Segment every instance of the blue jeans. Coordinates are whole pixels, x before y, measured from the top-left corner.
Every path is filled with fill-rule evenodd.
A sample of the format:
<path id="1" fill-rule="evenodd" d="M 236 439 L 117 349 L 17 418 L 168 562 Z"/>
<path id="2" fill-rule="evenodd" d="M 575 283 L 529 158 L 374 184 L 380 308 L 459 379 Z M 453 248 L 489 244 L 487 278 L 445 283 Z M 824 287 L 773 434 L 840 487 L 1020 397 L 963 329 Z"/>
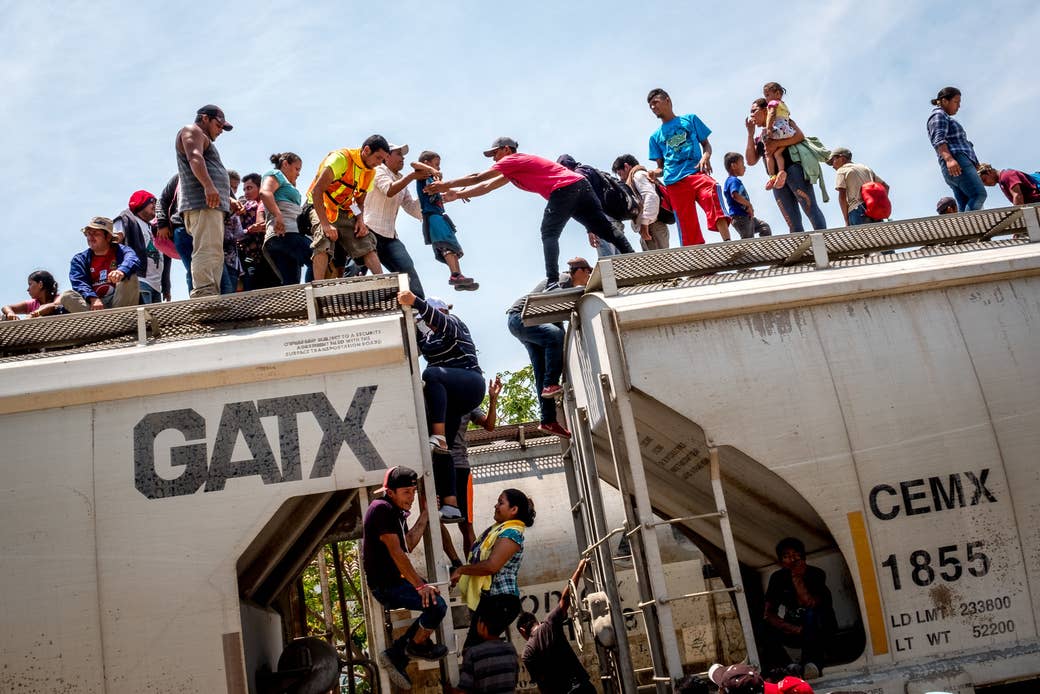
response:
<path id="1" fill-rule="evenodd" d="M 144 305 L 162 302 L 162 295 L 160 291 L 155 289 L 141 281 L 139 285 L 140 304 Z"/>
<path id="2" fill-rule="evenodd" d="M 225 264 L 221 280 L 220 294 L 226 294 L 235 293 L 237 290 L 239 275 L 239 271 Z"/>
<path id="3" fill-rule="evenodd" d="M 286 286 L 300 283 L 302 269 L 307 268 L 307 281 L 313 279 L 313 272 L 311 264 L 311 254 L 310 239 L 300 233 L 289 232 L 282 236 L 274 236 L 264 244 L 264 250 L 274 264 L 281 279 L 282 286 Z"/>
<path id="4" fill-rule="evenodd" d="M 874 223 L 884 220 L 876 220 L 866 215 L 864 203 L 848 211 L 849 225 L 852 226 Z"/>
<path id="5" fill-rule="evenodd" d="M 423 607 L 421 597 L 412 585 L 402 577 L 397 584 L 385 587 L 378 587 L 370 586 L 372 594 L 380 604 L 389 609 L 405 609 L 423 612 L 420 616 L 409 628 L 391 647 L 400 653 L 404 652 L 405 645 L 411 640 L 420 627 L 431 630 L 436 628 L 443 619 L 447 611 L 447 605 L 442 596 L 436 596 L 435 601 L 427 607 Z M 375 537 L 371 541 L 378 541 Z"/>
<path id="6" fill-rule="evenodd" d="M 806 180 L 802 166 L 797 163 L 786 165 L 787 181 L 784 187 L 773 189 L 774 197 L 791 233 L 803 232 L 804 228 L 799 207 L 804 211 L 814 230 L 826 229 L 827 225 L 824 215 L 816 200 L 811 184 Z"/>
<path id="7" fill-rule="evenodd" d="M 523 326 L 520 313 L 509 313 L 508 318 L 508 326 L 510 333 L 522 343 L 528 352 L 534 373 L 536 394 L 540 407 L 540 419 L 542 424 L 557 423 L 557 413 L 554 400 L 540 397 L 542 389 L 550 385 L 558 385 L 562 372 L 565 333 L 562 328 L 554 324 L 546 324 L 535 326 Z"/>
<path id="8" fill-rule="evenodd" d="M 940 167 L 944 178 L 947 184 L 951 189 L 958 206 L 958 210 L 962 212 L 982 209 L 987 196 L 987 191 L 976 170 L 976 165 L 966 154 L 956 153 L 952 155 L 962 170 L 961 176 L 953 177 L 949 175 L 945 161 L 940 158 Z"/>
<path id="9" fill-rule="evenodd" d="M 193 284 L 191 272 L 191 260 L 193 249 L 193 240 L 184 227 L 180 226 L 173 229 L 173 242 L 175 247 L 186 270 L 186 281 L 189 292 L 193 290 Z M 222 275 L 221 282 L 221 293 L 227 293 L 224 288 L 230 285 L 230 279 L 228 275 L 228 271 L 225 264 Z"/>
<path id="10" fill-rule="evenodd" d="M 425 299 L 425 293 L 411 257 L 404 243 L 398 238 L 389 238 L 376 234 L 377 248 L 377 254 L 382 266 L 391 272 L 408 274 L 409 280 L 409 289 L 417 296 Z"/>

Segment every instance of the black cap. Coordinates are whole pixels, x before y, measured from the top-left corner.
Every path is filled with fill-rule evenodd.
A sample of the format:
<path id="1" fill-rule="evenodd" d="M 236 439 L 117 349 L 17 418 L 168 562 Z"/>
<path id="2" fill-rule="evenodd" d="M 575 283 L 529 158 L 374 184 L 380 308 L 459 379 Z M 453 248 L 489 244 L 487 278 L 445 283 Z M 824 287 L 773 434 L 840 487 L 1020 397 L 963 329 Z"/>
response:
<path id="1" fill-rule="evenodd" d="M 220 107 L 213 104 L 208 104 L 201 107 L 197 110 L 196 115 L 205 115 L 211 118 L 217 118 L 224 121 L 223 130 L 226 131 L 231 131 L 234 127 L 226 121 L 224 112 Z"/>
<path id="2" fill-rule="evenodd" d="M 412 469 L 405 466 L 396 466 L 387 470 L 384 479 L 383 486 L 377 491 L 384 494 L 387 490 L 404 488 L 417 486 L 418 473 Z"/>

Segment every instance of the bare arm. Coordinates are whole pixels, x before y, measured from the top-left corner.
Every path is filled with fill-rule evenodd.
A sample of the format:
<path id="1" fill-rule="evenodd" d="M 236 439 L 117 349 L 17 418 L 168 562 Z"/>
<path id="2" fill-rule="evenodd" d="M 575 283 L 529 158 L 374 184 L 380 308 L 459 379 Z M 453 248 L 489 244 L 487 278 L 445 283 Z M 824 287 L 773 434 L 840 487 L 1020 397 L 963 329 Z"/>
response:
<path id="1" fill-rule="evenodd" d="M 655 161 L 657 165 L 655 169 L 648 171 L 648 175 L 652 180 L 657 181 L 659 177 L 663 174 L 664 158 L 657 158 Z"/>
<path id="2" fill-rule="evenodd" d="M 411 183 L 432 176 L 437 173 L 436 169 L 420 162 L 414 162 L 410 164 L 413 169 L 412 172 L 391 184 L 385 192 L 388 198 L 392 198 Z"/>
<path id="3" fill-rule="evenodd" d="M 754 211 L 751 202 L 745 197 L 734 191 L 730 194 L 734 201 L 741 205 L 746 210 L 748 215 L 754 216 Z"/>
<path id="4" fill-rule="evenodd" d="M 589 558 L 583 558 L 579 563 L 567 586 L 562 593 L 558 604 L 562 607 L 563 610 L 567 610 L 572 599 L 571 592 L 571 585 L 576 586 L 582 575 L 589 561 Z"/>
<path id="5" fill-rule="evenodd" d="M 488 393 L 488 408 L 487 415 L 482 418 L 475 418 L 474 422 L 489 432 L 494 431 L 497 419 L 497 399 L 502 387 L 501 380 L 497 374 L 494 379 L 489 382 Z"/>
<path id="6" fill-rule="evenodd" d="M 488 559 L 480 562 L 464 565 L 455 569 L 452 573 L 452 582 L 455 583 L 461 575 L 489 576 L 498 572 L 520 548 L 519 544 L 512 540 L 500 537 L 495 543 Z"/>
<path id="7" fill-rule="evenodd" d="M 788 138 L 778 139 L 766 139 L 763 141 L 765 146 L 766 154 L 770 156 L 778 150 L 787 147 L 792 146 L 804 140 L 806 136 L 792 119 L 790 123 L 796 134 Z"/>
<path id="8" fill-rule="evenodd" d="M 839 204 L 846 226 L 849 226 L 849 219 L 847 205 L 847 190 L 843 187 L 837 189 L 839 200 Z"/>
<path id="9" fill-rule="evenodd" d="M 710 162 L 710 158 L 712 154 L 712 149 L 708 138 L 706 138 L 700 142 L 702 149 L 702 156 L 697 167 L 701 172 L 710 175 L 712 172 L 712 167 Z"/>
<path id="10" fill-rule="evenodd" d="M 266 176 L 262 181 L 259 195 L 264 207 L 274 216 L 275 222 L 275 231 L 278 236 L 284 235 L 285 231 L 285 225 L 283 216 L 275 200 L 274 195 L 280 186 L 280 184 L 274 176 Z"/>
<path id="11" fill-rule="evenodd" d="M 433 194 L 438 193 L 442 193 L 455 188 L 467 188 L 486 181 L 490 181 L 502 175 L 495 169 L 489 169 L 482 172 L 472 174 L 451 180 L 435 182 L 426 188 L 426 192 Z M 480 195 L 490 191 L 481 191 Z M 468 195 L 469 198 L 475 195 Z"/>
<path id="12" fill-rule="evenodd" d="M 467 200 L 473 197 L 477 197 L 488 193 L 507 184 L 508 180 L 503 176 L 495 172 L 496 177 L 474 186 L 465 188 L 458 191 L 458 197 Z"/>
<path id="13" fill-rule="evenodd" d="M 1024 195 L 1021 184 L 1018 184 L 1011 186 L 1011 201 L 1013 205 L 1022 205 L 1026 204 Z"/>
<path id="14" fill-rule="evenodd" d="M 428 522 L 428 514 L 424 497 L 420 494 L 420 513 L 416 520 L 415 524 L 408 530 L 405 536 L 406 544 L 409 551 L 412 551 L 422 539 L 424 533 Z"/>
<path id="15" fill-rule="evenodd" d="M 328 219 L 324 203 L 324 196 L 329 186 L 334 179 L 334 175 L 330 167 L 325 167 L 318 178 L 313 185 L 312 192 L 313 208 L 319 221 L 323 234 L 332 241 L 338 240 L 338 232 Z"/>
<path id="16" fill-rule="evenodd" d="M 207 207 L 216 208 L 219 204 L 219 194 L 209 175 L 204 158 L 204 151 L 209 145 L 209 140 L 205 136 L 201 129 L 195 125 L 183 127 L 179 135 L 179 144 L 187 159 L 193 173 L 204 188 Z"/>
<path id="17" fill-rule="evenodd" d="M 757 146 L 754 139 L 754 135 L 756 127 L 753 118 L 750 116 L 745 119 L 745 123 L 747 131 L 747 139 L 745 151 L 745 159 L 748 166 L 754 166 L 759 162 L 760 158 Z"/>
<path id="18" fill-rule="evenodd" d="M 27 308 L 28 301 L 24 301 L 19 303 L 3 306 L 0 310 L 2 313 L 2 320 L 18 320 L 18 315 L 28 313 Z"/>

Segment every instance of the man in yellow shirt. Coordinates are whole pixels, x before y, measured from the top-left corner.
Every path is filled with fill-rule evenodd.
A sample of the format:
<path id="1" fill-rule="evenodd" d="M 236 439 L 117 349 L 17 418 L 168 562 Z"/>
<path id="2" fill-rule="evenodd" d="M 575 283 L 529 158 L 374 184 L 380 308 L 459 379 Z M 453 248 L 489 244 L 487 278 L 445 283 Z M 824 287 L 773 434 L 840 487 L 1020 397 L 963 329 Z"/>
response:
<path id="1" fill-rule="evenodd" d="M 374 180 L 375 168 L 384 162 L 390 151 L 388 141 L 380 135 L 372 135 L 357 149 L 340 149 L 329 153 L 321 163 L 308 191 L 307 198 L 310 222 L 313 271 L 315 279 L 325 279 L 330 258 L 334 251 L 334 244 L 338 242 L 350 258 L 363 263 L 372 274 L 380 274 L 382 270 L 376 251 L 376 241 L 363 222 L 364 199 Z"/>

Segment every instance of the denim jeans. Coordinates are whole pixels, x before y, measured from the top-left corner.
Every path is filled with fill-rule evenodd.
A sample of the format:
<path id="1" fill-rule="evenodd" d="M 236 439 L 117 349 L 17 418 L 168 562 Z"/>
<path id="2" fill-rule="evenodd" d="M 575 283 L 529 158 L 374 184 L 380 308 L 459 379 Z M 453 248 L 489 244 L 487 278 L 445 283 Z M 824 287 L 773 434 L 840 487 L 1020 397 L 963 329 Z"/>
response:
<path id="1" fill-rule="evenodd" d="M 160 291 L 155 289 L 143 282 L 139 282 L 139 286 L 140 304 L 144 305 L 162 302 L 162 295 Z"/>
<path id="2" fill-rule="evenodd" d="M 310 281 L 313 277 L 311 262 L 312 255 L 309 237 L 299 233 L 288 232 L 282 236 L 273 236 L 264 245 L 264 252 L 275 266 L 280 277 L 282 286 L 286 286 L 300 283 L 302 269 L 307 268 L 307 280 Z"/>
<path id="3" fill-rule="evenodd" d="M 407 609 L 413 611 L 422 611 L 420 617 L 416 619 L 403 636 L 392 644 L 392 648 L 401 653 L 420 627 L 427 629 L 435 629 L 443 619 L 447 611 L 447 604 L 442 596 L 436 596 L 434 602 L 423 608 L 421 597 L 412 585 L 402 578 L 397 583 L 386 587 L 371 587 L 372 594 L 380 604 L 389 609 Z"/>
<path id="4" fill-rule="evenodd" d="M 527 350 L 534 371 L 536 395 L 540 406 L 540 419 L 542 424 L 557 423 L 557 412 L 554 400 L 540 397 L 542 389 L 550 385 L 558 385 L 562 373 L 564 344 L 564 330 L 555 324 L 546 324 L 534 326 L 524 326 L 520 313 L 509 313 L 508 318 L 508 326 L 510 333 L 520 341 Z"/>
<path id="5" fill-rule="evenodd" d="M 852 226 L 876 223 L 883 220 L 874 219 L 866 215 L 864 203 L 848 211 L 849 225 Z"/>
<path id="6" fill-rule="evenodd" d="M 797 163 L 786 165 L 787 181 L 784 187 L 773 189 L 774 197 L 791 233 L 803 232 L 804 228 L 799 207 L 804 211 L 814 230 L 826 229 L 827 225 L 824 215 L 816 200 L 812 186 L 806 179 L 801 165 Z"/>
<path id="7" fill-rule="evenodd" d="M 417 296 L 425 298 L 424 291 L 412 259 L 404 243 L 398 238 L 388 238 L 375 233 L 377 245 L 377 254 L 380 262 L 387 271 L 405 273 L 409 278 L 409 289 Z"/>
<path id="8" fill-rule="evenodd" d="M 186 282 L 189 292 L 193 290 L 193 283 L 191 271 L 191 262 L 193 250 L 193 240 L 184 227 L 175 227 L 173 230 L 173 242 L 175 247 L 186 270 Z M 227 274 L 227 268 L 224 266 L 220 284 L 222 290 L 229 281 Z"/>
<path id="9" fill-rule="evenodd" d="M 634 249 L 624 235 L 617 232 L 611 220 L 604 211 L 590 184 L 585 179 L 557 189 L 550 194 L 543 216 L 541 227 L 541 235 L 547 282 L 551 285 L 559 281 L 559 238 L 568 220 L 573 219 L 583 225 L 589 233 L 610 242 L 622 253 L 633 253 Z"/>
<path id="10" fill-rule="evenodd" d="M 969 211 L 982 209 L 983 204 L 987 197 L 987 191 L 976 170 L 976 165 L 966 154 L 954 153 L 954 158 L 962 170 L 961 176 L 953 177 L 949 175 L 945 161 L 940 158 L 940 165 L 943 176 L 947 184 L 951 189 L 958 206 L 958 211 Z"/>
<path id="11" fill-rule="evenodd" d="M 220 294 L 227 294 L 234 293 L 237 291 L 239 275 L 239 271 L 225 264 L 221 279 Z"/>

